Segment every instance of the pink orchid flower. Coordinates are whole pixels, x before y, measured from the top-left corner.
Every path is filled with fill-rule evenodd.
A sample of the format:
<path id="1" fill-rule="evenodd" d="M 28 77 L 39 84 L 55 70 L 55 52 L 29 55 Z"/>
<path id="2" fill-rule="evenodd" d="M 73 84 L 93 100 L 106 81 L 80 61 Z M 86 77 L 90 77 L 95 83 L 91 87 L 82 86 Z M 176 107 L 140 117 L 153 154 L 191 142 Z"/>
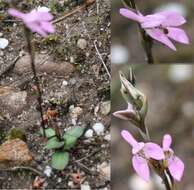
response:
<path id="1" fill-rule="evenodd" d="M 170 39 L 185 44 L 189 44 L 189 39 L 187 35 L 183 29 L 177 28 L 182 25 L 187 22 L 186 21 L 183 16 L 182 16 L 176 12 L 169 11 L 165 11 L 145 16 L 143 16 L 139 11 L 137 14 L 130 10 L 121 7 L 120 12 L 121 15 L 130 19 L 138 22 L 148 35 L 155 40 L 159 41 L 173 50 L 176 51 L 176 48 Z"/>
<path id="2" fill-rule="evenodd" d="M 150 142 L 146 143 L 142 142 L 137 142 L 134 138 L 128 131 L 124 130 L 121 133 L 122 137 L 132 146 L 132 153 L 133 155 L 132 160 L 132 164 L 134 169 L 140 177 L 141 177 L 145 180 L 148 181 L 150 177 L 150 172 L 148 164 L 149 158 L 155 159 L 156 160 L 160 160 L 164 159 L 164 153 L 161 147 L 158 145 L 154 143 Z"/>
<path id="3" fill-rule="evenodd" d="M 39 34 L 44 37 L 45 37 L 50 33 L 54 33 L 55 31 L 54 27 L 53 26 L 50 22 L 53 18 L 52 14 L 48 12 L 44 11 L 37 10 L 35 9 L 28 13 L 23 13 L 15 9 L 11 8 L 8 11 L 9 14 L 14 17 L 18 18 L 22 20 L 26 26 L 28 28 L 33 32 L 35 32 Z"/>
<path id="4" fill-rule="evenodd" d="M 184 171 L 184 164 L 181 159 L 176 156 L 175 156 L 173 151 L 170 147 L 172 142 L 172 139 L 170 135 L 169 134 L 165 134 L 167 135 L 164 135 L 163 140 L 163 149 L 167 158 L 166 157 L 167 163 L 167 164 L 169 171 L 172 176 L 176 181 L 180 181 L 183 175 Z"/>

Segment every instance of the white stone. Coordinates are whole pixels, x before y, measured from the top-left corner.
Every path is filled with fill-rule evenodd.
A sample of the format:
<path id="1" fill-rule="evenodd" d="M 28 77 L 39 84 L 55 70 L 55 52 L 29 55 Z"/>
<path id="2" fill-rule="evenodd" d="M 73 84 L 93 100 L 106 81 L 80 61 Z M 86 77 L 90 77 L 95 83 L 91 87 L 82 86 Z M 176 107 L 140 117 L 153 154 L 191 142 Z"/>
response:
<path id="1" fill-rule="evenodd" d="M 62 86 L 67 86 L 68 84 L 68 83 L 65 79 L 62 83 Z"/>
<path id="2" fill-rule="evenodd" d="M 111 134 L 108 134 L 104 136 L 104 139 L 108 141 L 111 141 Z"/>
<path id="3" fill-rule="evenodd" d="M 52 172 L 52 168 L 50 166 L 46 166 L 44 172 L 44 174 L 48 177 L 50 177 Z"/>
<path id="4" fill-rule="evenodd" d="M 90 186 L 86 184 L 81 184 L 81 190 L 91 190 Z"/>
<path id="5" fill-rule="evenodd" d="M 87 138 L 92 138 L 93 136 L 93 132 L 95 132 L 91 129 L 88 129 L 85 133 L 85 135 L 83 135 Z"/>
<path id="6" fill-rule="evenodd" d="M 79 39 L 77 42 L 77 47 L 81 49 L 85 49 L 87 47 L 87 43 L 85 39 Z"/>
<path id="7" fill-rule="evenodd" d="M 104 133 L 104 125 L 103 124 L 99 122 L 100 123 L 95 123 L 92 128 L 93 128 L 97 135 L 100 135 Z"/>
<path id="8" fill-rule="evenodd" d="M 186 81 L 192 78 L 193 74 L 193 66 L 191 65 L 171 65 L 168 72 L 169 79 L 173 82 L 179 83 L 182 82 Z"/>
<path id="9" fill-rule="evenodd" d="M 9 42 L 6 38 L 0 38 L 0 49 L 4 49 L 8 46 Z"/>

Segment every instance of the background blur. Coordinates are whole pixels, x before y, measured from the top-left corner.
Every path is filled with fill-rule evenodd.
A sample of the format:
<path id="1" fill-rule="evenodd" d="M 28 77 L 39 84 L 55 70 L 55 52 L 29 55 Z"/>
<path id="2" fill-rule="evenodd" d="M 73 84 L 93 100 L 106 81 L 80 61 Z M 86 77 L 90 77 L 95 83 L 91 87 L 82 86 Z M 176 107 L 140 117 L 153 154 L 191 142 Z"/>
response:
<path id="1" fill-rule="evenodd" d="M 185 171 L 183 179 L 178 185 L 178 190 L 193 190 L 194 188 L 194 142 L 194 66 L 190 65 L 158 65 L 156 66 L 132 65 L 135 72 L 137 83 L 137 88 L 147 95 L 148 101 L 148 113 L 146 119 L 146 124 L 149 130 L 151 138 L 154 142 L 161 143 L 163 135 L 167 133 L 171 134 L 173 138 L 173 148 L 177 156 L 183 160 L 185 164 Z M 141 139 L 135 127 L 127 121 L 121 120 L 112 116 L 112 124 L 111 128 L 112 132 L 112 179 L 111 181 L 113 190 L 162 190 L 164 189 L 160 179 L 153 175 L 149 183 L 145 182 L 138 177 L 134 171 L 131 164 L 131 147 L 121 138 L 120 133 L 122 129 L 128 129 L 137 139 Z M 126 104 L 123 99 L 120 92 L 120 84 L 118 75 L 118 71 L 121 70 L 126 74 L 130 65 L 112 65 L 112 112 L 126 108 Z"/>
<path id="2" fill-rule="evenodd" d="M 190 39 L 190 45 L 186 45 L 174 42 L 173 42 L 177 48 L 177 53 L 167 47 L 158 42 L 154 41 L 153 49 L 153 53 L 155 60 L 159 63 L 171 63 L 169 62 L 178 63 L 183 63 L 187 62 L 190 63 L 194 63 L 194 34 L 193 36 L 194 30 L 194 5 L 193 0 L 148 0 L 144 1 L 136 0 L 139 9 L 144 15 L 149 14 L 163 10 L 175 10 L 181 13 L 186 19 L 188 22 L 181 27 L 185 29 Z M 132 63 L 136 63 L 140 62 L 141 63 L 145 62 L 143 49 L 141 46 L 137 25 L 135 22 L 128 19 L 124 17 L 119 14 L 119 9 L 124 7 L 120 0 L 112 0 L 112 15 L 111 19 L 112 25 L 112 62 L 125 63 L 129 62 Z"/>

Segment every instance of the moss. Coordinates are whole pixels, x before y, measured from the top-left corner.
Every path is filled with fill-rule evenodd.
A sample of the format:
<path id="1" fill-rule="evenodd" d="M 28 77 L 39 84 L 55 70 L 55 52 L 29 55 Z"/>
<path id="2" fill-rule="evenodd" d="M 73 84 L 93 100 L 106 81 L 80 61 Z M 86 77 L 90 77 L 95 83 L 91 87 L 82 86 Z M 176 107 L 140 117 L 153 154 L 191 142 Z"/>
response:
<path id="1" fill-rule="evenodd" d="M 15 128 L 11 128 L 6 136 L 6 139 L 9 140 L 18 138 L 24 141 L 26 141 L 26 137 L 25 133 L 23 129 L 17 128 L 13 127 Z"/>

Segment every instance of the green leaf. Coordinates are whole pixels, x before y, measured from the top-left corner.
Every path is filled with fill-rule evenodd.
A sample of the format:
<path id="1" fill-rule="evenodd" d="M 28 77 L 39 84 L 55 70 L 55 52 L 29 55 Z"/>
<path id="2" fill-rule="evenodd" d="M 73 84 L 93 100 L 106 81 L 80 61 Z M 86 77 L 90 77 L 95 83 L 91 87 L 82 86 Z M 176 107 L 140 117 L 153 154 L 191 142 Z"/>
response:
<path id="1" fill-rule="evenodd" d="M 76 138 L 77 138 L 81 137 L 84 131 L 84 128 L 82 127 L 74 127 L 69 130 L 67 131 L 66 132 L 63 137 L 64 138 L 66 138 L 66 136 L 72 136 Z"/>
<path id="2" fill-rule="evenodd" d="M 71 136 L 66 136 L 64 140 L 65 140 L 64 150 L 65 149 L 67 150 L 73 147 L 76 143 L 76 142 L 78 139 L 78 138 Z"/>
<path id="3" fill-rule="evenodd" d="M 69 149 L 73 147 L 76 143 L 76 142 L 81 135 L 82 137 L 83 131 L 84 133 L 84 128 L 80 127 L 73 127 L 73 128 L 69 130 L 64 134 L 63 138 L 65 141 L 64 149 L 68 150 Z"/>
<path id="4" fill-rule="evenodd" d="M 69 161 L 69 153 L 67 152 L 58 152 L 60 151 L 56 152 L 52 155 L 51 163 L 52 167 L 58 170 L 63 170 L 67 165 Z"/>
<path id="5" fill-rule="evenodd" d="M 45 130 L 46 137 L 48 138 L 52 137 L 56 135 L 55 130 L 51 128 L 49 128 Z M 40 132 L 41 135 L 45 134 L 43 133 L 43 129 L 41 129 Z"/>
<path id="6" fill-rule="evenodd" d="M 65 142 L 63 141 L 60 142 L 56 137 L 54 137 L 48 140 L 46 145 L 45 148 L 48 149 L 54 149 L 59 148 L 63 146 Z"/>

